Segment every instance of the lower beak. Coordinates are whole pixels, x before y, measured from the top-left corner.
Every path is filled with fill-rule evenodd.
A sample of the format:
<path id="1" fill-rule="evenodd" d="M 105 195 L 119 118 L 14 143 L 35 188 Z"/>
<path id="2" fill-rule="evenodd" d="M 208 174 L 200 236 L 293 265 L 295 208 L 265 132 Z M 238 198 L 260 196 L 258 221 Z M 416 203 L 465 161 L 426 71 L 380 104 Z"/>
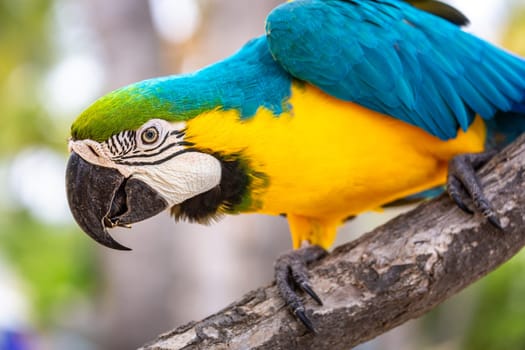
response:
<path id="1" fill-rule="evenodd" d="M 76 153 L 72 152 L 67 165 L 66 174 L 66 183 L 67 195 L 70 209 L 78 225 L 92 238 L 99 243 L 107 247 L 120 250 L 131 250 L 116 241 L 109 235 L 107 228 L 118 226 L 124 226 L 144 220 L 157 214 L 167 208 L 167 203 L 156 191 L 142 181 L 131 178 L 126 178 L 116 169 L 95 165 L 86 161 Z"/>

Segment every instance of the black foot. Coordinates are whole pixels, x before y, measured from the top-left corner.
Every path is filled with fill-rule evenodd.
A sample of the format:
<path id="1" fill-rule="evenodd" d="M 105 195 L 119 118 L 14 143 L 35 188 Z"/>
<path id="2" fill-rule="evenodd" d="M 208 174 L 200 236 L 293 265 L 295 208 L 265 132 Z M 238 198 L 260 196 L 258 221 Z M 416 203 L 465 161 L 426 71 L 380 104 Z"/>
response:
<path id="1" fill-rule="evenodd" d="M 328 252 L 319 246 L 314 245 L 286 253 L 280 256 L 275 263 L 275 277 L 277 286 L 280 293 L 285 302 L 291 309 L 293 313 L 303 324 L 308 330 L 315 333 L 315 329 L 310 319 L 306 316 L 304 304 L 299 296 L 296 292 L 297 287 L 308 294 L 311 297 L 320 305 L 322 305 L 322 301 L 312 288 L 309 282 L 309 278 L 307 273 L 306 266 L 309 263 L 318 260 L 326 255 Z"/>
<path id="2" fill-rule="evenodd" d="M 474 154 L 465 154 L 454 157 L 449 164 L 447 183 L 447 190 L 450 196 L 458 206 L 460 208 L 467 213 L 472 214 L 476 211 L 480 212 L 491 224 L 500 229 L 503 229 L 495 210 L 484 194 L 483 189 L 475 172 L 479 168 L 491 159 L 496 154 L 496 150 L 487 152 Z M 468 202 L 472 203 L 474 208 L 469 207 Z"/>

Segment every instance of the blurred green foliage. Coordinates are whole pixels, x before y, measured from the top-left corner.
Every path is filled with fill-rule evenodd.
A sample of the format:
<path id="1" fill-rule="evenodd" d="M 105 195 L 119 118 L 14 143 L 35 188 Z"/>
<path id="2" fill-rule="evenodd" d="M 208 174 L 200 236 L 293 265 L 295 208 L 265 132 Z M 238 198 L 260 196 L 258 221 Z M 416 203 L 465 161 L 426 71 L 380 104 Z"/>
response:
<path id="1" fill-rule="evenodd" d="M 503 42 L 503 46 L 509 49 L 513 52 L 522 55 L 520 56 L 525 56 L 525 5 L 522 0 L 514 0 L 514 5 L 512 11 L 511 10 L 512 15 L 509 22 L 508 30 L 504 34 L 502 42 Z"/>
<path id="2" fill-rule="evenodd" d="M 42 105 L 42 90 L 45 77 L 57 59 L 55 48 L 57 44 L 53 35 L 53 0 L 0 0 L 0 164 L 8 164 L 25 146 L 49 147 L 66 152 L 65 131 L 69 127 L 64 123 L 50 117 Z M 74 300 L 80 295 L 93 291 L 96 282 L 94 270 L 94 257 L 89 246 L 73 224 L 69 225 L 55 226 L 37 221 L 22 208 L 18 208 L 12 203 L 0 203 L 0 254 L 8 261 L 23 280 L 32 303 L 33 317 L 39 326 L 50 326 L 55 312 Z M 0 183 L 0 191 L 7 191 L 7 184 Z M 34 170 L 38 172 L 38 163 Z"/>
<path id="3" fill-rule="evenodd" d="M 509 261 L 495 272 L 489 275 L 478 284 L 479 294 L 468 331 L 465 337 L 462 349 L 469 350 L 489 349 L 494 350 L 504 350 L 525 349 L 525 297 L 525 254 L 522 252 Z"/>
<path id="4" fill-rule="evenodd" d="M 36 323 L 44 326 L 50 324 L 56 311 L 62 309 L 67 302 L 73 301 L 89 292 L 94 291 L 95 286 L 94 275 L 96 266 L 92 252 L 83 244 L 85 240 L 79 239 L 80 235 L 74 227 L 46 226 L 32 218 L 29 214 L 23 211 L 11 212 L 5 221 L 0 222 L 0 252 L 12 262 L 15 270 L 29 286 L 29 296 L 32 303 Z"/>
<path id="5" fill-rule="evenodd" d="M 0 157 L 9 155 L 23 147 L 31 144 L 42 143 L 58 146 L 57 128 L 51 127 L 54 123 L 45 113 L 39 103 L 43 86 L 42 81 L 54 60 L 54 45 L 51 33 L 52 25 L 52 0 L 0 0 L 0 108 L 1 112 L 0 121 Z M 63 147 L 63 136 L 59 140 Z"/>

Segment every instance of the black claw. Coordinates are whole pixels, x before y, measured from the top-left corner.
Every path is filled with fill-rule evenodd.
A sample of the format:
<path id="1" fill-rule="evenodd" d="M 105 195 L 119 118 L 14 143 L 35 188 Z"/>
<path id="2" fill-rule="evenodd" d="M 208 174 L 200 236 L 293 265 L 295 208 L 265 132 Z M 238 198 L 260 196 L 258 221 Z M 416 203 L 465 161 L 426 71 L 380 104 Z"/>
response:
<path id="1" fill-rule="evenodd" d="M 300 284 L 299 287 L 311 297 L 321 306 L 323 305 L 323 303 L 321 299 L 315 292 L 313 289 L 308 283 L 304 282 Z"/>
<path id="2" fill-rule="evenodd" d="M 310 246 L 284 254 L 277 259 L 275 266 L 275 276 L 277 287 L 281 296 L 284 300 L 287 306 L 289 306 L 293 313 L 310 332 L 315 332 L 315 328 L 312 321 L 306 316 L 304 304 L 296 291 L 296 287 L 306 293 L 320 305 L 322 305 L 322 300 L 314 291 L 309 282 L 308 274 L 306 268 L 306 264 L 319 259 L 326 255 L 326 251 L 322 248 L 318 246 Z"/>
<path id="3" fill-rule="evenodd" d="M 504 229 L 498 217 L 494 215 L 490 216 L 488 216 L 487 219 L 492 225 L 501 230 L 504 231 Z"/>
<path id="4" fill-rule="evenodd" d="M 306 315 L 304 308 L 303 309 L 299 309 L 294 311 L 294 313 L 296 316 L 309 331 L 315 334 L 317 332 L 311 321 Z"/>
<path id="5" fill-rule="evenodd" d="M 474 211 L 467 206 L 464 201 L 463 198 L 456 193 L 449 192 L 450 197 L 451 197 L 457 206 L 466 213 L 471 215 L 474 214 Z"/>
<path id="6" fill-rule="evenodd" d="M 459 208 L 468 214 L 474 214 L 474 211 L 466 205 L 466 199 L 468 196 L 464 189 L 462 184 L 456 177 L 449 173 L 449 177 L 447 180 L 448 183 L 447 188 L 449 195 L 453 200 Z"/>
<path id="7" fill-rule="evenodd" d="M 472 215 L 475 212 L 467 206 L 466 202 L 471 200 L 475 210 L 483 215 L 494 227 L 504 230 L 495 210 L 486 197 L 475 170 L 479 168 L 493 157 L 495 153 L 494 151 L 477 154 L 466 154 L 457 156 L 450 161 L 449 168 L 449 173 L 447 179 L 447 190 L 450 196 L 460 209 Z"/>

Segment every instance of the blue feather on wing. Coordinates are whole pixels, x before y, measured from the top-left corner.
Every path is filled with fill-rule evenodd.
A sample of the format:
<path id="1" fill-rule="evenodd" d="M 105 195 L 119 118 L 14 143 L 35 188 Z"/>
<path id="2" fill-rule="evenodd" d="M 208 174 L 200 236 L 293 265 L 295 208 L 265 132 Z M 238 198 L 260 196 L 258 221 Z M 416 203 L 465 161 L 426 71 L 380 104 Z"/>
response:
<path id="1" fill-rule="evenodd" d="M 431 14 L 419 10 L 403 1 L 395 0 L 299 0 L 278 6 L 267 18 L 267 39 L 272 56 L 293 76 L 317 86 L 337 98 L 354 102 L 417 126 L 444 140 L 455 137 L 459 128 L 466 130 L 477 113 L 486 120 L 499 119 L 488 124 L 491 132 L 504 132 L 512 122 L 522 133 L 525 129 L 525 93 L 525 61 L 461 30 L 458 26 Z"/>

